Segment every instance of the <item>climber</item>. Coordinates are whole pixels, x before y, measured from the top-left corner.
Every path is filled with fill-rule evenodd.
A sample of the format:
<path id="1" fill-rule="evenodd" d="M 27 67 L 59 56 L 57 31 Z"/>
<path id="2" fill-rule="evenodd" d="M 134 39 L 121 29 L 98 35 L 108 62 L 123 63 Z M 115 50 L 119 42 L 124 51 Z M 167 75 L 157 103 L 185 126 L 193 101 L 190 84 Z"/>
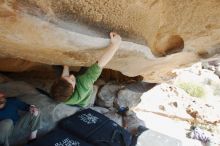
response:
<path id="1" fill-rule="evenodd" d="M 26 133 L 30 134 L 29 135 L 29 141 L 36 139 L 40 123 L 40 116 L 39 111 L 37 107 L 33 105 L 29 105 L 13 97 L 6 97 L 4 93 L 0 92 L 0 132 L 1 130 L 0 139 L 0 145 L 2 144 L 5 146 L 9 146 L 10 137 L 11 138 L 16 138 L 20 135 Z M 17 110 L 26 111 L 26 112 L 27 113 L 20 117 Z"/>
<path id="2" fill-rule="evenodd" d="M 91 99 L 90 96 L 92 94 L 93 86 L 94 82 L 97 80 L 101 73 L 103 67 L 111 60 L 115 53 L 118 49 L 121 43 L 121 37 L 117 33 L 111 32 L 110 35 L 110 43 L 105 52 L 103 56 L 94 64 L 90 67 L 88 69 L 84 74 L 75 78 L 74 74 L 69 74 L 69 67 L 66 65 L 64 65 L 62 74 L 60 78 L 54 82 L 54 83 L 51 88 L 51 94 L 52 98 L 56 100 L 56 101 L 63 102 L 68 105 L 76 105 L 78 106 L 85 107 L 92 104 L 90 103 L 95 101 L 93 100 L 95 99 Z"/>

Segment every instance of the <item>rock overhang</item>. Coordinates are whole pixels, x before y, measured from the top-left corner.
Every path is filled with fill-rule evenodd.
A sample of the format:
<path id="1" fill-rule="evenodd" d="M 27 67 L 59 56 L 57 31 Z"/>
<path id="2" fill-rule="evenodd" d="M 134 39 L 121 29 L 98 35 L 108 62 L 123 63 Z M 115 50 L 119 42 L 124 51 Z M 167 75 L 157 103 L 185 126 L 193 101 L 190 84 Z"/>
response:
<path id="1" fill-rule="evenodd" d="M 33 62 L 48 64 L 67 64 L 73 66 L 88 66 L 95 62 L 102 54 L 105 48 L 108 44 L 109 40 L 103 37 L 102 31 L 107 34 L 108 31 L 114 30 L 120 33 L 124 36 L 135 42 L 142 43 L 142 45 L 125 41 L 124 40 L 119 50 L 111 61 L 106 67 L 112 69 L 120 71 L 124 74 L 130 76 L 143 75 L 146 81 L 155 82 L 161 82 L 166 80 L 173 76 L 172 69 L 186 66 L 194 62 L 201 60 L 203 56 L 208 57 L 220 53 L 219 45 L 220 43 L 220 29 L 218 16 L 220 16 L 220 3 L 216 1 L 201 2 L 197 0 L 192 2 L 190 1 L 177 2 L 176 0 L 167 1 L 163 0 L 158 1 L 154 0 L 146 1 L 142 0 L 128 1 L 104 1 L 92 0 L 88 1 L 84 0 L 78 1 L 74 1 L 70 0 L 66 1 L 62 0 L 58 2 L 42 0 L 41 1 L 31 0 L 16 0 L 12 1 L 6 0 L 2 0 L 0 4 L 1 9 L 0 14 L 0 44 L 1 58 L 15 58 L 19 58 Z M 5 67 L 0 67 L 3 72 Z M 6 65 L 2 63 L 1 66 Z"/>

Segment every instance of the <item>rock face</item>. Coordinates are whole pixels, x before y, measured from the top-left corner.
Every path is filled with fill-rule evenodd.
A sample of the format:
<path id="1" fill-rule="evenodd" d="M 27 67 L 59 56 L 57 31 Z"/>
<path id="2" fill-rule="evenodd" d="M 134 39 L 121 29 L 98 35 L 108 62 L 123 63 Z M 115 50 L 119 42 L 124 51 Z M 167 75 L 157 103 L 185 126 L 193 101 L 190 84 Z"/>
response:
<path id="1" fill-rule="evenodd" d="M 136 106 L 137 106 L 137 104 L 141 101 L 140 97 L 141 97 L 143 93 L 149 90 L 153 87 L 154 87 L 155 84 L 150 84 L 143 82 L 135 82 L 137 83 L 132 83 L 125 86 L 125 87 L 118 91 L 117 96 L 117 103 L 119 107 L 129 107 L 127 108 L 131 109 Z"/>
<path id="2" fill-rule="evenodd" d="M 120 49 L 112 60 L 106 67 L 112 69 L 120 71 L 124 74 L 130 76 L 142 75 L 147 80 L 153 82 L 160 82 L 169 79 L 173 76 L 170 71 L 174 68 L 182 67 L 197 61 L 202 57 L 209 57 L 220 52 L 220 19 L 218 19 L 220 15 L 220 2 L 216 0 L 205 1 L 193 0 L 195 1 L 187 0 L 183 1 L 173 0 L 131 0 L 125 1 L 121 0 L 117 1 L 97 0 L 82 0 L 78 1 L 70 0 L 62 0 L 58 1 L 48 0 L 0 0 L 0 56 L 1 60 L 18 58 L 33 62 L 37 62 L 32 65 L 28 63 L 24 67 L 20 69 L 15 65 L 18 59 L 13 63 L 11 61 L 9 67 L 5 69 L 5 64 L 0 63 L 0 71 L 15 70 L 21 70 L 28 69 L 32 66 L 38 65 L 38 63 L 51 64 L 65 64 L 73 66 L 88 66 L 95 62 L 102 54 L 109 41 L 103 34 L 113 30 L 119 32 L 123 37 L 138 43 L 147 44 L 147 46 L 137 44 L 125 41 L 121 44 Z"/>
<path id="3" fill-rule="evenodd" d="M 202 133 L 201 131 L 207 130 L 212 132 L 213 137 L 217 137 L 219 140 L 220 130 L 220 111 L 219 107 L 220 101 L 220 94 L 219 90 L 220 84 L 220 79 L 216 71 L 218 67 L 219 60 L 211 60 L 207 62 L 198 63 L 188 68 L 175 70 L 177 76 L 173 79 L 166 83 L 159 84 L 141 96 L 141 100 L 140 104 L 136 107 L 135 112 L 139 118 L 143 120 L 148 128 L 162 133 L 181 140 L 182 146 L 193 145 L 202 145 L 200 144 L 194 144 L 185 138 L 188 133 L 191 126 L 198 127 L 204 129 L 197 133 Z M 215 138 L 211 138 L 213 142 Z M 147 138 L 141 141 L 147 140 Z M 192 135 L 187 135 L 191 136 L 192 139 Z"/>
<path id="4" fill-rule="evenodd" d="M 151 89 L 150 91 L 146 92 L 142 95 L 140 104 L 139 104 L 136 109 L 142 112 L 139 113 L 152 113 L 157 114 L 161 116 L 178 119 L 181 121 L 186 121 L 192 124 L 198 125 L 198 124 L 218 127 L 220 122 L 219 106 L 220 100 L 219 102 L 220 97 L 219 90 L 220 81 L 219 77 L 214 73 L 216 72 L 203 68 L 202 63 L 197 63 L 191 67 L 183 69 L 176 70 L 177 76 L 173 80 L 169 81 L 169 84 L 163 83 Z"/>
<path id="5" fill-rule="evenodd" d="M 116 98 L 118 90 L 119 92 L 120 87 L 119 85 L 113 84 L 107 84 L 101 88 L 99 94 L 98 92 L 97 105 L 104 107 L 108 107 L 107 108 L 113 107 L 113 103 L 115 98 Z"/>

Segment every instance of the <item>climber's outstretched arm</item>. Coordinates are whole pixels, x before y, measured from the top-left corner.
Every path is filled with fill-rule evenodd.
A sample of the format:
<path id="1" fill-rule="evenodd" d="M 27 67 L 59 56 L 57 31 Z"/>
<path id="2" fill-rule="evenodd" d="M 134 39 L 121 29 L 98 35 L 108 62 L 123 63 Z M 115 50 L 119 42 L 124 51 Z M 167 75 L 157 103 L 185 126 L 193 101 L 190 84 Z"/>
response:
<path id="1" fill-rule="evenodd" d="M 110 38 L 111 40 L 110 45 L 106 48 L 106 52 L 103 55 L 98 61 L 99 68 L 100 67 L 102 68 L 111 60 L 115 53 L 118 49 L 121 43 L 121 39 L 120 35 L 116 34 L 118 33 L 111 32 L 110 34 Z"/>
<path id="2" fill-rule="evenodd" d="M 63 71 L 61 77 L 69 76 L 69 66 L 65 65 L 63 67 Z"/>

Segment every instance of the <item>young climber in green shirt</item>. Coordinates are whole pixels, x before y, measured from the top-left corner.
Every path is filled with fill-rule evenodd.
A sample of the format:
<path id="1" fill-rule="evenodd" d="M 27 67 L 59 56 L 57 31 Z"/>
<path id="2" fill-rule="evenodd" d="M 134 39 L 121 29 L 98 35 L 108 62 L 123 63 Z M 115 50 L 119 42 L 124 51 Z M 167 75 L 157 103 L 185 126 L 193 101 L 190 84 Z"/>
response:
<path id="1" fill-rule="evenodd" d="M 110 35 L 110 40 L 111 38 L 110 44 L 107 48 L 106 51 L 100 59 L 94 64 L 90 67 L 88 69 L 84 74 L 75 78 L 74 74 L 69 74 L 69 66 L 64 65 L 63 71 L 61 76 L 62 77 L 53 83 L 51 90 L 51 94 L 53 98 L 57 101 L 63 102 L 69 105 L 78 105 L 82 107 L 85 107 L 89 105 L 91 100 L 90 96 L 92 93 L 93 89 L 93 85 L 100 75 L 102 71 L 102 68 L 111 60 L 115 53 L 118 49 L 121 43 L 121 36 L 113 32 L 111 32 Z"/>

